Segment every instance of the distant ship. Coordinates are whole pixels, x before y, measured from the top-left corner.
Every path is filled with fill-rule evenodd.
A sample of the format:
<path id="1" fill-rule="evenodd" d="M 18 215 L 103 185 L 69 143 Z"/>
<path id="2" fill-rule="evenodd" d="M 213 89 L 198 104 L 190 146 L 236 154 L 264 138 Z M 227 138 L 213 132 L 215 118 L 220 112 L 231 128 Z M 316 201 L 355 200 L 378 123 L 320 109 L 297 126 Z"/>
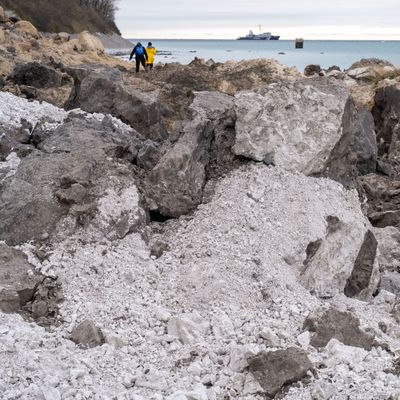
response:
<path id="1" fill-rule="evenodd" d="M 236 40 L 267 40 L 265 41 L 274 40 L 279 40 L 280 38 L 280 36 L 272 35 L 272 33 L 271 32 L 267 32 L 263 33 L 262 32 L 261 26 L 259 26 L 260 32 L 259 34 L 254 34 L 252 30 L 250 30 L 249 34 L 243 37 L 240 37 Z"/>

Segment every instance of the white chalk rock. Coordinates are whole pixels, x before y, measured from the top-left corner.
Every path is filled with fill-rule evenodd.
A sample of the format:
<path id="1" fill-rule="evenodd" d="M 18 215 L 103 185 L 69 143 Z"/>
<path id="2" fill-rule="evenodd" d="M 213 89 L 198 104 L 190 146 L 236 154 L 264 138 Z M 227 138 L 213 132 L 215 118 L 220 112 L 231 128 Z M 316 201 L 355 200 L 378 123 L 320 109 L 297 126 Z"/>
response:
<path id="1" fill-rule="evenodd" d="M 345 364 L 349 366 L 354 367 L 362 363 L 365 358 L 368 354 L 367 350 L 357 347 L 347 346 L 335 339 L 331 339 L 326 348 L 327 358 L 324 363 L 329 367 L 334 367 L 340 364 Z"/>
<path id="2" fill-rule="evenodd" d="M 323 382 L 319 383 L 318 382 L 312 392 L 313 400 L 328 400 L 333 398 L 333 397 L 337 392 L 335 385 Z"/>
<path id="3" fill-rule="evenodd" d="M 243 394 L 244 396 L 260 394 L 265 392 L 264 390 L 254 376 L 250 373 L 246 376 L 242 395 Z"/>
<path id="4" fill-rule="evenodd" d="M 311 334 L 309 331 L 305 331 L 297 337 L 297 340 L 304 350 L 308 349 L 311 339 Z"/>
<path id="5" fill-rule="evenodd" d="M 239 373 L 246 369 L 249 365 L 247 360 L 249 356 L 253 356 L 257 354 L 260 350 L 258 346 L 250 344 L 243 346 L 235 346 L 231 348 L 229 364 L 228 365 L 229 369 L 235 372 Z"/>
<path id="6" fill-rule="evenodd" d="M 187 371 L 190 374 L 194 376 L 200 376 L 202 372 L 202 365 L 198 362 L 194 362 L 188 366 Z"/>
<path id="7" fill-rule="evenodd" d="M 166 400 L 208 400 L 208 396 L 206 388 L 202 385 L 197 385 L 194 389 L 194 390 L 190 392 L 178 391 L 167 397 Z"/>
<path id="8" fill-rule="evenodd" d="M 168 311 L 161 307 L 157 307 L 154 313 L 154 317 L 159 321 L 164 322 L 168 322 L 171 317 L 171 315 Z"/>
<path id="9" fill-rule="evenodd" d="M 224 313 L 223 312 L 219 312 L 219 313 L 213 316 L 211 323 L 213 330 L 214 335 L 217 337 L 230 337 L 234 335 L 235 333 L 234 327 L 232 322 L 230 318 Z"/>
<path id="10" fill-rule="evenodd" d="M 273 347 L 279 347 L 280 345 L 280 340 L 276 334 L 269 328 L 263 328 L 259 333 L 259 337 L 263 339 L 267 344 L 268 346 Z"/>
<path id="11" fill-rule="evenodd" d="M 201 341 L 202 337 L 208 333 L 209 329 L 209 321 L 204 320 L 198 313 L 194 312 L 192 313 L 184 314 L 179 317 L 173 317 L 169 320 L 168 325 L 168 334 L 177 337 L 182 343 L 186 345 L 195 343 Z"/>
<path id="12" fill-rule="evenodd" d="M 352 69 L 346 71 L 347 75 L 356 80 L 362 80 L 373 81 L 377 76 L 377 72 L 374 68 L 368 67 L 361 67 Z"/>
<path id="13" fill-rule="evenodd" d="M 322 172 L 331 152 L 342 135 L 342 120 L 345 115 L 346 104 L 350 96 L 344 85 L 339 81 L 327 78 L 315 78 L 292 82 L 281 82 L 272 84 L 255 92 L 239 92 L 235 98 L 235 105 L 237 118 L 236 127 L 236 137 L 233 150 L 235 154 L 283 167 L 291 171 L 299 171 L 308 175 Z"/>
<path id="14" fill-rule="evenodd" d="M 46 387 L 41 389 L 45 400 L 61 400 L 61 396 L 59 391 L 55 388 L 48 388 Z"/>

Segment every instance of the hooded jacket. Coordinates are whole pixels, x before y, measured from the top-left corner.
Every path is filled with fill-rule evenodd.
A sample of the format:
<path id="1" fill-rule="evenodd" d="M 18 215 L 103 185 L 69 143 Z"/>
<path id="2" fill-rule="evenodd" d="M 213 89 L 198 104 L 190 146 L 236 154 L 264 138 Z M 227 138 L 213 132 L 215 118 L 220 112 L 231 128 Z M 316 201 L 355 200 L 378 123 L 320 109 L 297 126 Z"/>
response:
<path id="1" fill-rule="evenodd" d="M 146 49 L 140 44 L 142 43 L 138 43 L 133 49 L 130 56 L 129 60 L 130 60 L 134 57 L 132 56 L 139 57 L 143 56 L 147 59 L 145 60 L 148 60 L 148 55 Z M 143 49 L 143 50 L 142 54 L 139 54 L 141 49 Z"/>
<path id="2" fill-rule="evenodd" d="M 149 64 L 153 64 L 155 59 L 156 52 L 156 48 L 148 46 L 146 49 L 147 55 L 148 55 L 147 62 Z"/>

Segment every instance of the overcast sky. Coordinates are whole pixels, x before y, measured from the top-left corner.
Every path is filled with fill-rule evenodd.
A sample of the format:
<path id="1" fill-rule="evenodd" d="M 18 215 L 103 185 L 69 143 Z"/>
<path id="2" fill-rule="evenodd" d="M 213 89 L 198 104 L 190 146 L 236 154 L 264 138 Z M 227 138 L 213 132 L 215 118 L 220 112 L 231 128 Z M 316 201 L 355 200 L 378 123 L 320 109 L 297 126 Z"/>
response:
<path id="1" fill-rule="evenodd" d="M 400 0 L 206 0 L 153 0 L 147 1 L 119 0 L 119 10 L 117 14 L 117 23 L 123 35 L 129 38 L 177 38 L 232 39 L 245 34 L 251 29 L 258 33 L 258 25 L 262 25 L 263 31 L 271 31 L 275 34 L 280 34 L 283 39 L 291 39 L 299 36 L 311 39 L 400 39 Z"/>

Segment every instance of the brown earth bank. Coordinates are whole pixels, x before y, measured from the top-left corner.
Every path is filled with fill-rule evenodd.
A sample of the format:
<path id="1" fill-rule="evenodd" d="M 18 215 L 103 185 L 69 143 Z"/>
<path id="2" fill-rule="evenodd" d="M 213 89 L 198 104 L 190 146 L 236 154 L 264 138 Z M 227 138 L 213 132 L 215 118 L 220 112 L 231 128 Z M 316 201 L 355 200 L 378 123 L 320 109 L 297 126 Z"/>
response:
<path id="1" fill-rule="evenodd" d="M 400 83 L 397 68 L 382 60 L 361 60 L 345 72 L 335 67 L 326 70 L 310 65 L 303 73 L 268 59 L 221 63 L 196 59 L 189 65 L 158 64 L 152 72 L 135 74 L 131 64 L 106 55 L 98 39 L 86 32 L 73 39 L 67 34 L 42 35 L 27 21 L 14 21 L 0 12 L 0 347 L 0 392 L 4 399 L 38 399 L 209 400 L 232 399 L 255 400 L 279 398 L 290 400 L 398 399 L 400 395 L 399 361 L 400 309 L 400 167 Z"/>

